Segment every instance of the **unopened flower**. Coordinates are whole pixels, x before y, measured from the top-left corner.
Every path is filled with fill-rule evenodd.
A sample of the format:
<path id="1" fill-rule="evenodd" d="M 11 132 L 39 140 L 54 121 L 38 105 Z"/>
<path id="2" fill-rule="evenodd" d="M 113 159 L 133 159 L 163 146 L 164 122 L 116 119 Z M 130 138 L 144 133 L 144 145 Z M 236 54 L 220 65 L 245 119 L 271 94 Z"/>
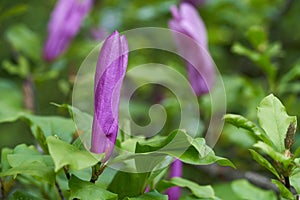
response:
<path id="1" fill-rule="evenodd" d="M 125 75 L 128 61 L 128 44 L 125 36 L 120 36 L 118 32 L 116 31 L 108 37 L 104 42 L 99 55 L 96 70 L 94 84 L 94 115 L 92 131 L 91 151 L 95 153 L 106 153 L 105 161 L 109 158 L 113 150 L 118 131 L 118 111 L 122 82 Z"/>
<path id="2" fill-rule="evenodd" d="M 178 159 L 176 159 L 171 165 L 170 169 L 170 173 L 169 178 L 180 177 L 182 176 L 182 162 Z M 175 186 L 170 188 L 166 191 L 169 200 L 178 200 L 181 194 L 181 188 L 177 186 Z"/>
<path id="3" fill-rule="evenodd" d="M 72 39 L 73 39 L 79 30 L 81 25 L 84 18 L 92 7 L 93 0 L 59 0 L 56 5 L 52 13 L 51 14 L 51 18 L 48 24 L 48 37 L 45 45 L 43 54 L 45 59 L 48 61 L 50 61 L 54 59 L 63 53 L 67 48 Z"/>
<path id="4" fill-rule="evenodd" d="M 202 94 L 208 93 L 211 88 L 212 88 L 215 76 L 214 64 L 210 56 L 206 53 L 208 49 L 206 29 L 204 24 L 197 11 L 194 7 L 187 3 L 182 3 L 179 8 L 174 6 L 170 8 L 173 16 L 173 19 L 169 21 L 169 25 L 172 30 L 179 32 L 183 34 L 188 37 L 182 37 L 179 33 L 175 34 L 175 38 L 179 52 L 186 60 L 187 69 L 191 85 L 196 95 L 199 96 Z"/>

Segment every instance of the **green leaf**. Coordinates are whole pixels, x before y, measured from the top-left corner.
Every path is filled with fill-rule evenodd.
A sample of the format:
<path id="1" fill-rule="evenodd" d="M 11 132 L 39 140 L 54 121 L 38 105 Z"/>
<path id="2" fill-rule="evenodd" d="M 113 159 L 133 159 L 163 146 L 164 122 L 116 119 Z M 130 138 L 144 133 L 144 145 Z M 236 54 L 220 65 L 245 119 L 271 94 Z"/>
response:
<path id="1" fill-rule="evenodd" d="M 272 94 L 270 94 L 270 95 L 264 98 L 257 109 L 258 120 L 260 125 L 264 130 L 269 138 L 272 142 L 273 146 L 278 152 L 283 153 L 285 149 L 285 145 L 284 142 L 288 128 L 291 123 L 295 123 L 294 124 L 296 128 L 297 124 L 296 117 L 292 116 L 289 116 L 286 112 L 285 108 L 282 104 L 279 99 L 278 99 Z"/>
<path id="2" fill-rule="evenodd" d="M 89 182 L 83 181 L 74 176 L 72 176 L 69 182 L 70 192 L 71 192 L 70 199 L 72 199 L 76 198 L 82 200 L 90 200 L 94 199 L 101 200 L 116 200 L 118 199 L 118 195 L 111 192 L 95 184 Z"/>
<path id="3" fill-rule="evenodd" d="M 23 24 L 19 24 L 11 27 L 10 27 L 6 33 L 6 36 L 8 40 L 17 51 L 20 51 L 35 61 L 40 60 L 41 56 L 41 46 L 42 48 L 41 42 L 39 36 Z"/>
<path id="4" fill-rule="evenodd" d="M 300 170 L 299 168 L 295 170 L 294 169 L 293 173 L 290 177 L 290 182 L 291 184 L 295 189 L 298 194 L 300 193 Z"/>
<path id="5" fill-rule="evenodd" d="M 10 165 L 10 166 L 15 167 L 19 166 L 21 164 L 34 162 L 36 161 L 44 163 L 48 166 L 54 166 L 53 162 L 50 156 L 48 155 L 41 155 L 39 151 L 33 146 L 28 146 L 24 144 L 20 144 L 14 148 L 13 153 L 7 155 L 7 159 Z"/>
<path id="6" fill-rule="evenodd" d="M 22 117 L 27 120 L 30 126 L 31 130 L 33 134 L 38 140 L 38 141 L 42 141 L 49 136 L 57 136 L 61 139 L 67 142 L 71 142 L 72 139 L 75 132 L 76 132 L 75 125 L 72 119 L 56 116 L 40 116 L 29 114 L 23 114 Z M 43 140 L 41 137 L 41 132 L 43 135 Z M 46 145 L 42 143 L 41 143 L 41 145 Z"/>
<path id="7" fill-rule="evenodd" d="M 8 199 L 11 200 L 42 200 L 42 199 L 31 195 L 20 191 L 17 191 L 13 193 L 13 195 Z"/>
<path id="8" fill-rule="evenodd" d="M 165 191 L 166 189 L 174 186 L 185 187 L 191 190 L 192 194 L 199 198 L 215 198 L 214 190 L 213 189 L 210 185 L 204 186 L 199 185 L 196 183 L 179 177 L 175 177 L 171 179 L 167 181 L 168 180 L 164 180 L 160 182 L 157 186 L 158 189 L 159 187 L 159 191 Z"/>
<path id="9" fill-rule="evenodd" d="M 157 140 L 153 139 L 149 141 L 141 141 L 136 144 L 136 153 L 132 153 L 128 152 L 113 159 L 109 162 L 112 164 L 129 160 L 134 159 L 137 164 L 137 168 L 144 171 L 151 170 L 156 166 L 163 164 L 169 157 L 167 156 L 177 157 L 182 161 L 189 164 L 199 165 L 210 164 L 217 162 L 221 165 L 235 167 L 228 159 L 216 156 L 211 148 L 205 144 L 205 139 L 201 138 L 197 138 L 195 139 L 190 136 L 184 131 L 180 130 L 174 131 L 166 137 L 158 137 Z"/>
<path id="10" fill-rule="evenodd" d="M 251 184 L 246 180 L 241 179 L 241 180 L 232 181 L 231 186 L 234 192 L 240 199 L 255 200 L 261 199 L 272 200 L 277 200 L 277 198 L 275 192 L 270 190 L 264 190 L 254 186 Z"/>
<path id="11" fill-rule="evenodd" d="M 168 196 L 157 192 L 158 191 L 151 191 L 153 192 L 149 192 L 142 195 L 138 197 L 127 197 L 122 200 L 168 200 Z"/>
<path id="12" fill-rule="evenodd" d="M 93 120 L 93 116 L 85 112 L 84 112 L 77 108 L 67 104 L 58 105 L 60 104 L 51 103 L 54 105 L 60 108 L 65 109 L 69 112 L 70 116 L 75 120 L 77 130 L 80 131 L 80 139 L 83 140 L 87 141 L 87 145 L 89 145 L 91 140 L 91 132 Z"/>
<path id="13" fill-rule="evenodd" d="M 254 26 L 250 27 L 246 34 L 246 35 L 248 39 L 252 45 L 252 46 L 261 51 L 264 51 L 266 49 L 268 41 L 266 31 L 261 27 L 257 26 Z"/>
<path id="14" fill-rule="evenodd" d="M 283 163 L 286 168 L 291 162 L 292 161 L 291 158 L 287 157 L 283 154 L 277 152 L 270 146 L 260 141 L 259 142 L 253 145 L 255 147 L 261 150 L 266 154 L 268 155 L 275 161 Z"/>
<path id="15" fill-rule="evenodd" d="M 41 180 L 44 180 L 50 183 L 53 183 L 55 178 L 54 169 L 54 165 L 52 160 L 50 156 L 46 155 L 42 155 L 38 152 L 34 146 L 26 146 L 25 144 L 21 144 L 14 148 L 14 150 L 6 149 L 2 150 L 2 156 L 5 156 L 4 158 L 2 157 L 2 161 L 4 164 L 4 168 L 2 168 L 2 173 L 0 173 L 0 176 L 11 176 L 9 175 L 15 176 L 19 174 L 24 174 L 31 175 L 37 177 Z M 43 168 L 40 171 L 39 168 Z"/>
<path id="16" fill-rule="evenodd" d="M 135 197 L 140 195 L 144 193 L 146 185 L 146 181 L 148 176 L 148 173 L 131 173 L 122 171 L 118 171 L 114 178 L 108 187 L 108 190 L 118 194 L 119 195 L 119 199 L 121 199 L 125 197 Z"/>
<path id="17" fill-rule="evenodd" d="M 40 180 L 45 181 L 51 184 L 53 184 L 55 179 L 55 174 L 53 170 L 53 167 L 49 166 L 48 167 L 45 163 L 37 161 L 33 161 L 35 162 L 27 163 L 23 163 L 15 167 L 9 169 L 4 172 L 2 172 L 0 173 L 0 177 L 7 176 L 16 176 L 22 174 L 31 175 L 39 179 Z"/>
<path id="18" fill-rule="evenodd" d="M 265 159 L 265 158 L 255 151 L 251 149 L 249 149 L 250 153 L 251 153 L 254 160 L 274 174 L 279 180 L 280 178 L 280 176 L 276 170 L 269 161 Z"/>
<path id="19" fill-rule="evenodd" d="M 213 188 L 216 195 L 216 196 L 220 196 L 224 200 L 228 199 L 229 200 L 240 200 L 240 199 L 235 193 L 232 188 L 231 183 L 232 182 L 226 182 L 222 183 L 219 183 L 212 185 Z"/>
<path id="20" fill-rule="evenodd" d="M 242 128 L 249 131 L 252 135 L 254 138 L 259 139 L 265 142 L 266 143 L 270 144 L 270 142 L 266 135 L 256 124 L 251 121 L 240 115 L 232 114 L 226 114 L 224 117 L 225 121 L 237 127 L 238 128 Z"/>
<path id="21" fill-rule="evenodd" d="M 104 154 L 94 154 L 88 151 L 80 150 L 74 146 L 70 144 L 56 138 L 50 135 L 47 139 L 48 149 L 49 147 L 49 152 L 54 162 L 55 166 L 55 172 L 56 172 L 64 166 L 68 165 L 71 169 L 76 170 L 80 170 L 89 167 L 93 166 L 104 158 Z"/>
<path id="22" fill-rule="evenodd" d="M 274 183 L 278 188 L 280 192 L 280 195 L 285 198 L 289 200 L 295 200 L 295 198 L 290 190 L 287 189 L 280 181 L 273 179 L 272 178 L 272 183 Z"/>
<path id="23" fill-rule="evenodd" d="M 203 138 L 196 138 L 191 142 L 191 146 L 178 158 L 182 161 L 189 164 L 200 165 L 204 165 L 211 164 L 217 162 L 219 165 L 224 166 L 229 166 L 235 168 L 234 164 L 229 160 L 225 158 L 221 157 L 215 155 L 214 151 L 208 146 L 205 143 L 205 139 Z"/>

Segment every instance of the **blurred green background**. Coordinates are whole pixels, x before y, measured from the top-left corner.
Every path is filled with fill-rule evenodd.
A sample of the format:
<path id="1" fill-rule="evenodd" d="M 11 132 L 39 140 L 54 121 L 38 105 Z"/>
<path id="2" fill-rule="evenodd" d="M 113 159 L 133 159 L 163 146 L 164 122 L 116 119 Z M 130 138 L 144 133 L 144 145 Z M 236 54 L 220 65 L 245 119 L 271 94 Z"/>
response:
<path id="1" fill-rule="evenodd" d="M 157 0 L 142 1 L 138 0 L 95 0 L 92 11 L 86 18 L 79 33 L 72 42 L 68 50 L 56 60 L 50 63 L 44 61 L 41 55 L 43 47 L 47 34 L 47 25 L 52 9 L 57 1 L 19 0 L 1 0 L 0 12 L 0 122 L 6 121 L 0 124 L 0 148 L 11 147 L 21 143 L 35 144 L 27 124 L 22 120 L 15 121 L 19 112 L 28 111 L 40 115 L 56 115 L 69 116 L 50 103 L 71 104 L 72 85 L 77 71 L 85 57 L 99 42 L 92 37 L 91 31 L 95 28 L 100 28 L 109 34 L 116 29 L 120 32 L 139 27 L 167 27 L 168 21 L 171 17 L 170 10 L 170 5 L 177 5 L 180 1 L 172 0 L 161 1 Z M 210 52 L 222 76 L 226 88 L 227 100 L 227 112 L 241 114 L 252 120 L 256 120 L 256 108 L 263 97 L 272 92 L 281 99 L 290 115 L 298 115 L 300 111 L 300 33 L 299 21 L 300 17 L 300 1 L 294 0 L 209 0 L 197 8 L 207 28 Z M 238 168 L 245 169 L 249 168 L 250 156 L 247 149 L 255 142 L 244 132 L 226 124 L 222 135 L 216 147 L 216 154 L 226 156 L 233 160 Z M 148 62 L 156 62 L 164 64 L 172 63 L 176 68 L 184 73 L 184 63 L 174 56 L 162 53 L 158 51 L 144 50 L 145 51 L 130 54 L 129 67 Z M 148 120 L 138 116 L 145 112 L 138 112 L 138 108 L 144 110 L 149 107 L 149 102 L 155 102 L 155 86 L 140 89 L 135 98 L 133 110 L 137 110 L 135 119 L 141 119 L 142 124 Z M 200 97 L 199 102 L 204 113 L 203 118 L 203 125 L 207 125 L 209 109 L 208 96 Z M 259 170 L 258 165 L 253 165 L 252 169 Z M 171 106 L 169 112 L 175 116 L 171 111 L 176 108 Z M 296 144 L 300 144 L 298 135 Z M 198 182 L 204 181 L 199 178 Z"/>

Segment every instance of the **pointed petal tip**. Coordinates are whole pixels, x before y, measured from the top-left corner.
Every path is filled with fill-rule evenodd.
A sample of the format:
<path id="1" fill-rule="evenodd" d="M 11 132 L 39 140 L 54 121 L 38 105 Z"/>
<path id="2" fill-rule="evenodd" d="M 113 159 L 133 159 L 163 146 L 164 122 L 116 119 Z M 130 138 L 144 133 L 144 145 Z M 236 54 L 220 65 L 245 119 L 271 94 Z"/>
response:
<path id="1" fill-rule="evenodd" d="M 180 16 L 179 9 L 174 5 L 173 4 L 170 8 L 171 13 L 174 19 L 175 18 L 177 20 L 181 19 L 180 18 Z"/>
<path id="2" fill-rule="evenodd" d="M 119 32 L 116 30 L 114 30 L 112 34 L 112 35 L 117 36 L 119 36 Z"/>

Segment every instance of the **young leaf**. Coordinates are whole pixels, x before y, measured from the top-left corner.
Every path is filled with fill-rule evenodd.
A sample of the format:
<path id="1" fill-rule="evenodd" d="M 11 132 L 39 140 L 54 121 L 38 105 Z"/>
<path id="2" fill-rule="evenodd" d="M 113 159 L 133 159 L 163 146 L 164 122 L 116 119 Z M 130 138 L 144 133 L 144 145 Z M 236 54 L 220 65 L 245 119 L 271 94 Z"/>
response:
<path id="1" fill-rule="evenodd" d="M 272 178 L 272 183 L 274 183 L 278 188 L 280 192 L 280 195 L 285 198 L 289 200 L 295 200 L 295 198 L 290 190 L 287 189 L 280 181 L 273 179 Z"/>
<path id="2" fill-rule="evenodd" d="M 282 104 L 279 99 L 278 99 L 272 94 L 270 94 L 270 95 L 264 98 L 261 102 L 257 110 L 257 113 L 260 126 L 262 127 L 272 142 L 276 151 L 283 153 L 285 149 L 285 145 L 284 143 L 289 125 L 292 123 L 296 126 L 297 125 L 296 118 L 295 116 L 290 116 L 286 113 L 285 108 Z"/>
<path id="3" fill-rule="evenodd" d="M 251 42 L 252 46 L 261 51 L 264 51 L 266 48 L 268 41 L 267 35 L 265 30 L 261 27 L 257 26 L 253 26 L 249 28 L 246 34 L 247 37 L 250 42 Z"/>
<path id="4" fill-rule="evenodd" d="M 264 190 L 254 186 L 251 184 L 246 180 L 241 179 L 241 180 L 232 181 L 231 186 L 235 194 L 241 198 L 239 199 L 256 200 L 260 199 L 271 200 L 277 200 L 276 194 L 272 191 Z"/>
<path id="5" fill-rule="evenodd" d="M 118 199 L 118 195 L 111 192 L 95 184 L 89 182 L 83 181 L 74 176 L 72 176 L 69 182 L 70 192 L 71 192 L 70 199 L 74 199 L 74 198 L 82 200 L 90 200 L 94 199 L 101 200 L 116 200 Z"/>
<path id="6" fill-rule="evenodd" d="M 253 145 L 255 147 L 261 150 L 266 154 L 270 156 L 273 160 L 283 163 L 286 168 L 291 162 L 292 161 L 291 158 L 287 157 L 283 154 L 277 152 L 270 146 L 260 141 L 259 142 Z"/>
<path id="7" fill-rule="evenodd" d="M 175 177 L 171 179 L 167 181 L 168 180 L 164 180 L 159 183 L 158 182 L 157 188 L 159 188 L 159 191 L 164 191 L 169 188 L 174 186 L 185 187 L 191 190 L 192 194 L 197 197 L 200 198 L 210 198 L 214 199 L 215 197 L 214 191 L 212 187 L 210 185 L 202 186 L 197 184 L 197 183 L 179 177 Z"/>
<path id="8" fill-rule="evenodd" d="M 55 172 L 56 172 L 64 166 L 67 165 L 71 168 L 69 169 L 80 170 L 89 167 L 93 166 L 104 158 L 104 154 L 94 154 L 88 151 L 80 150 L 74 146 L 70 144 L 56 138 L 52 136 L 51 136 L 47 138 L 47 142 L 49 150 L 49 152 L 54 162 L 55 166 Z"/>
<path id="9" fill-rule="evenodd" d="M 250 153 L 251 153 L 254 160 L 274 174 L 279 180 L 280 178 L 280 177 L 278 173 L 274 167 L 273 167 L 271 163 L 258 153 L 255 151 L 251 149 L 249 149 Z"/>
<path id="10" fill-rule="evenodd" d="M 266 135 L 256 124 L 251 121 L 240 115 L 232 114 L 226 114 L 224 117 L 225 121 L 237 127 L 238 128 L 242 128 L 249 131 L 252 135 L 254 138 L 259 139 L 263 141 L 268 144 L 271 144 L 270 141 Z"/>

